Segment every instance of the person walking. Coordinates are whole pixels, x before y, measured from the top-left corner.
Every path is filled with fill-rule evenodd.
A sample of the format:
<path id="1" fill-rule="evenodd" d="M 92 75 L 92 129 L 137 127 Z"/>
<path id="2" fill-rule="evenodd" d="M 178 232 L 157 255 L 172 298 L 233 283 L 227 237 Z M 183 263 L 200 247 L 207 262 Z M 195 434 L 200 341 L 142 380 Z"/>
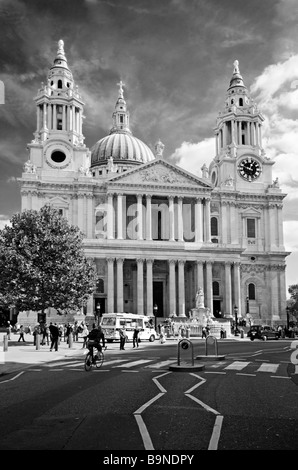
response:
<path id="1" fill-rule="evenodd" d="M 88 328 L 86 324 L 83 325 L 83 330 L 81 334 L 82 334 L 83 342 L 82 350 L 83 349 L 87 347 L 87 339 L 89 332 Z"/>
<path id="2" fill-rule="evenodd" d="M 18 341 L 19 342 L 20 342 L 22 338 L 23 342 L 25 342 L 24 335 L 25 331 L 24 330 L 24 326 L 22 325 L 21 324 L 19 333 L 20 335 Z"/>
<path id="3" fill-rule="evenodd" d="M 120 341 L 120 350 L 125 350 L 125 348 L 124 347 L 126 342 L 127 336 L 125 329 L 125 325 L 123 326 L 119 329 Z"/>
<path id="4" fill-rule="evenodd" d="M 165 333 L 165 329 L 164 325 L 161 325 L 160 330 L 160 343 L 163 344 L 164 344 L 166 340 Z"/>
<path id="5" fill-rule="evenodd" d="M 51 337 L 51 343 L 50 350 L 51 352 L 54 347 L 56 352 L 57 350 L 58 352 L 58 345 L 59 331 L 58 327 L 56 323 L 54 325 L 51 321 L 49 328 Z"/>
<path id="6" fill-rule="evenodd" d="M 140 330 L 138 324 L 136 323 L 133 333 L 133 348 L 138 347 L 139 347 L 139 336 Z"/>

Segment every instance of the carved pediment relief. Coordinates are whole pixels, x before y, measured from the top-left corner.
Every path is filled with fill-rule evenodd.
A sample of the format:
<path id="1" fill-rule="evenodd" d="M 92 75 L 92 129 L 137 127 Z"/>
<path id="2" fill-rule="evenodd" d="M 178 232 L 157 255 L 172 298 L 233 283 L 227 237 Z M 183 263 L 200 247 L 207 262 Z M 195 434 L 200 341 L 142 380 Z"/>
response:
<path id="1" fill-rule="evenodd" d="M 206 187 L 212 186 L 210 185 L 199 178 L 165 161 L 159 161 L 155 162 L 151 162 L 121 175 L 117 175 L 108 182 L 123 183 L 141 185 L 159 185 L 182 186 L 187 186 L 191 185 L 196 186 L 200 185 Z"/>

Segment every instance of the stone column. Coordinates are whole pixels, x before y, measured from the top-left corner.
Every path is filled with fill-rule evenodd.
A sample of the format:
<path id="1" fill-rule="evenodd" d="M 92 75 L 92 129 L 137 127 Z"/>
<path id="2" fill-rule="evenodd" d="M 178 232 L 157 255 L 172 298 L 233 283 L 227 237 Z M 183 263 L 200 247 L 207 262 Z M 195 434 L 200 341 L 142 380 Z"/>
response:
<path id="1" fill-rule="evenodd" d="M 146 259 L 146 275 L 147 285 L 146 283 L 147 291 L 147 296 L 146 315 L 153 315 L 153 260 L 151 259 Z"/>
<path id="2" fill-rule="evenodd" d="M 210 309 L 211 315 L 213 315 L 213 287 L 212 268 L 212 261 L 206 261 L 206 307 Z"/>
<path id="3" fill-rule="evenodd" d="M 175 270 L 176 264 L 176 260 L 170 259 L 169 262 L 169 299 L 170 311 L 170 315 L 175 315 L 176 317 L 176 275 Z"/>
<path id="4" fill-rule="evenodd" d="M 117 228 L 118 230 L 117 235 L 117 239 L 123 239 L 123 195 L 119 193 L 117 195 Z"/>
<path id="5" fill-rule="evenodd" d="M 228 224 L 229 224 L 227 216 L 227 203 L 226 201 L 222 201 L 222 207 L 221 205 L 222 215 L 222 219 L 221 217 L 222 225 L 222 242 L 223 244 L 227 244 L 228 236 Z"/>
<path id="6" fill-rule="evenodd" d="M 53 106 L 53 130 L 57 130 L 57 108 L 55 104 Z"/>
<path id="7" fill-rule="evenodd" d="M 137 212 L 138 212 L 137 216 L 138 224 L 137 239 L 139 240 L 143 240 L 143 216 L 142 209 L 143 211 L 142 202 L 142 196 L 141 194 L 137 194 Z"/>
<path id="8" fill-rule="evenodd" d="M 236 305 L 238 308 L 238 317 L 242 316 L 241 300 L 240 295 L 240 262 L 235 262 L 234 265 L 234 303 L 232 315 L 234 316 L 234 306 Z"/>
<path id="9" fill-rule="evenodd" d="M 115 258 L 107 258 L 108 269 L 108 273 L 107 286 L 108 286 L 107 291 L 107 304 L 108 312 L 106 313 L 113 313 L 114 311 L 114 262 Z"/>
<path id="10" fill-rule="evenodd" d="M 185 313 L 185 280 L 184 271 L 185 261 L 181 259 L 179 260 L 178 261 L 178 285 L 179 293 L 178 291 L 179 305 L 179 316 L 183 316 L 182 317 L 186 316 Z"/>
<path id="11" fill-rule="evenodd" d="M 175 225 L 174 206 L 174 196 L 170 195 L 169 197 L 168 195 L 169 205 L 169 223 L 170 241 L 175 241 Z"/>
<path id="12" fill-rule="evenodd" d="M 122 258 L 118 258 L 116 259 L 117 265 L 117 312 L 121 313 L 122 312 L 124 311 L 123 298 L 123 265 L 124 259 Z"/>
<path id="13" fill-rule="evenodd" d="M 51 130 L 52 128 L 52 106 L 50 103 L 48 106 L 48 129 Z"/>
<path id="14" fill-rule="evenodd" d="M 195 209 L 195 242 L 199 242 L 199 243 L 203 242 L 203 226 L 202 207 L 202 202 L 201 198 L 196 198 Z"/>
<path id="15" fill-rule="evenodd" d="M 108 200 L 107 215 L 107 235 L 108 239 L 113 239 L 114 237 L 114 217 L 113 198 L 113 194 L 110 193 L 106 196 L 108 196 Z"/>
<path id="16" fill-rule="evenodd" d="M 225 316 L 229 314 L 229 315 L 233 315 L 232 302 L 231 273 L 231 262 L 225 262 L 225 307 L 224 305 L 225 311 L 224 310 Z"/>
<path id="17" fill-rule="evenodd" d="M 178 196 L 178 241 L 183 241 L 183 197 Z"/>
<path id="18" fill-rule="evenodd" d="M 66 130 L 66 107 L 67 106 L 63 105 L 62 110 L 62 130 Z"/>
<path id="19" fill-rule="evenodd" d="M 204 292 L 204 277 L 203 266 L 203 262 L 201 261 L 197 261 L 197 267 L 196 282 L 197 280 L 196 291 L 197 291 L 200 286 L 203 290 Z"/>
<path id="20" fill-rule="evenodd" d="M 137 259 L 137 307 L 138 309 L 137 313 L 140 314 L 144 314 L 144 289 L 143 287 L 144 283 L 144 279 L 143 266 L 144 260 L 142 259 Z"/>
<path id="21" fill-rule="evenodd" d="M 87 197 L 87 238 L 94 238 L 93 235 L 93 230 L 94 226 L 93 219 L 94 215 L 93 206 L 93 196 L 92 194 L 88 194 Z"/>
<path id="22" fill-rule="evenodd" d="M 84 220 L 83 218 L 85 213 L 84 206 L 85 195 L 83 194 L 78 194 L 78 226 L 80 230 L 81 231 L 85 233 Z"/>
<path id="23" fill-rule="evenodd" d="M 210 199 L 205 199 L 205 215 L 204 219 L 205 225 L 205 242 L 210 243 L 211 241 L 210 221 Z"/>
<path id="24" fill-rule="evenodd" d="M 152 240 L 152 220 L 151 199 L 152 195 L 148 194 L 146 196 L 146 240 Z"/>

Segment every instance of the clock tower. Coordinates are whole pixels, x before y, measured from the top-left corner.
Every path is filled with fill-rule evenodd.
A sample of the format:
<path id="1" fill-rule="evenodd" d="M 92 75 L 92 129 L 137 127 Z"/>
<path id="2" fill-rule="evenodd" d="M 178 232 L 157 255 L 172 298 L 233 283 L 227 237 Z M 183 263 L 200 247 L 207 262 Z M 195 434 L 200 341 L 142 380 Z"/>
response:
<path id="1" fill-rule="evenodd" d="M 213 184 L 217 187 L 233 186 L 237 190 L 248 192 L 263 192 L 265 188 L 272 183 L 272 167 L 274 162 L 267 158 L 262 145 L 262 125 L 264 118 L 249 94 L 239 70 L 239 63 L 235 59 L 233 72 L 227 92 L 224 110 L 219 113 L 215 130 L 216 146 L 216 154 L 210 166 L 209 173 Z"/>

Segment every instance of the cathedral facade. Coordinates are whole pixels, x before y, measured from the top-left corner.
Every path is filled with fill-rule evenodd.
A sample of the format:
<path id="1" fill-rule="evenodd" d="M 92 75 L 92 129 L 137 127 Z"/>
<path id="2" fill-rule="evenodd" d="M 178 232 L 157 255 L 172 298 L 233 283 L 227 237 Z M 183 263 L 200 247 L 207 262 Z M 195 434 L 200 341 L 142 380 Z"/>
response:
<path id="1" fill-rule="evenodd" d="M 66 59 L 63 41 L 59 40 L 57 53 L 45 83 L 40 88 L 35 99 L 37 111 L 37 126 L 32 142 L 28 144 L 29 156 L 20 179 L 22 203 L 22 210 L 31 209 L 39 210 L 44 204 L 50 204 L 83 232 L 85 253 L 95 263 L 99 277 L 97 288 L 85 309 L 84 314 L 119 312 L 138 313 L 166 318 L 171 316 L 186 317 L 194 306 L 197 290 L 203 289 L 205 306 L 215 318 L 233 318 L 237 306 L 238 318 L 250 319 L 255 323 L 285 323 L 286 291 L 285 273 L 287 252 L 285 252 L 283 237 L 283 201 L 286 195 L 282 193 L 277 179 L 273 182 L 272 173 L 273 161 L 267 157 L 262 146 L 262 123 L 264 118 L 247 91 L 236 60 L 222 110 L 217 117 L 215 132 L 215 154 L 209 166 L 204 165 L 199 177 L 168 161 L 163 157 L 164 145 L 159 139 L 153 150 L 133 135 L 130 127 L 128 110 L 121 80 L 112 119 L 112 125 L 109 135 L 103 137 L 89 150 L 84 143 L 82 126 L 84 105 Z"/>

